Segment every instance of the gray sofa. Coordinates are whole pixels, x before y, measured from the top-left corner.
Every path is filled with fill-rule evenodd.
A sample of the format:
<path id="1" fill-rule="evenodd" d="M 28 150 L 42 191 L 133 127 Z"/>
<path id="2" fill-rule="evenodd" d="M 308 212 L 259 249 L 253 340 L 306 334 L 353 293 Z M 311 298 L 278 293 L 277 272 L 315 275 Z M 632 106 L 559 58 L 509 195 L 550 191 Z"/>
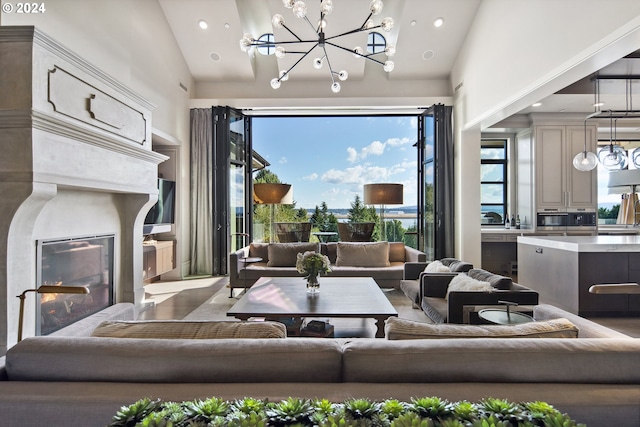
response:
<path id="1" fill-rule="evenodd" d="M 435 323 L 474 323 L 474 307 L 498 305 L 502 300 L 521 305 L 533 306 L 538 304 L 539 296 L 536 291 L 513 282 L 510 277 L 503 276 L 480 269 L 474 269 L 471 264 L 451 258 L 445 260 L 444 264 L 450 266 L 451 272 L 424 272 L 427 263 L 409 263 L 405 265 L 404 277 L 401 283 L 401 290 L 412 300 L 414 308 L 422 308 L 429 319 Z M 460 273 L 474 279 L 490 283 L 491 291 L 454 291 L 448 292 L 449 284 Z"/>
<path id="2" fill-rule="evenodd" d="M 271 277 L 275 276 L 288 277 L 300 276 L 295 267 L 295 253 L 311 250 L 327 255 L 331 263 L 331 275 L 341 277 L 372 277 L 381 288 L 399 288 L 403 275 L 405 262 L 426 262 L 426 254 L 408 246 L 401 242 L 331 242 L 329 243 L 277 243 L 273 244 L 261 243 L 253 243 L 232 253 L 230 259 L 229 283 L 232 293 L 234 288 L 249 288 L 261 277 Z M 384 266 L 380 264 L 367 266 L 363 266 L 361 260 L 354 259 L 351 263 L 348 258 L 341 263 L 338 262 L 338 250 L 346 246 L 369 247 L 388 243 L 388 257 Z M 268 256 L 276 251 L 280 255 L 276 261 Z M 246 262 L 247 259 L 255 262 Z"/>
<path id="3" fill-rule="evenodd" d="M 521 401 L 543 400 L 591 427 L 608 426 L 640 426 L 640 340 L 631 338 L 551 306 L 536 306 L 534 316 L 541 319 L 565 316 L 579 327 L 581 338 L 560 338 L 422 339 L 395 341 L 380 339 L 325 339 L 303 338 L 266 339 L 158 339 L 90 337 L 90 330 L 105 318 L 115 318 L 110 314 L 83 319 L 73 331 L 74 336 L 64 336 L 64 328 L 58 335 L 27 338 L 9 350 L 5 361 L 0 358 L 0 418 L 3 426 L 104 426 L 120 407 L 145 397 L 177 401 L 216 396 L 229 400 L 249 396 L 279 400 L 289 396 L 322 397 L 337 401 L 358 397 L 382 400 L 390 397 L 405 400 L 418 396 L 438 396 L 452 400 L 477 400 L 489 396 Z M 126 319 L 134 313 L 131 304 L 119 304 L 105 311 L 117 311 Z"/>

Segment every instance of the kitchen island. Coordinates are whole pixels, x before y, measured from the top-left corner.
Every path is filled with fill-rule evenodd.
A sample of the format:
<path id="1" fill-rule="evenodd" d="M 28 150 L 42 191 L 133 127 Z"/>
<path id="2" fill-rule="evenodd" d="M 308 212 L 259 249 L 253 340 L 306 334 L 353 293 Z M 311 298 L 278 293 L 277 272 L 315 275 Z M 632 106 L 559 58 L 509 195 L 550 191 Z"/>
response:
<path id="1" fill-rule="evenodd" d="M 517 237 L 518 247 L 518 282 L 539 292 L 541 302 L 549 303 L 581 316 L 640 316 L 640 295 L 609 294 L 605 295 L 589 294 L 589 287 L 595 284 L 640 282 L 640 236 L 631 236 L 601 235 L 599 236 L 521 236 Z"/>

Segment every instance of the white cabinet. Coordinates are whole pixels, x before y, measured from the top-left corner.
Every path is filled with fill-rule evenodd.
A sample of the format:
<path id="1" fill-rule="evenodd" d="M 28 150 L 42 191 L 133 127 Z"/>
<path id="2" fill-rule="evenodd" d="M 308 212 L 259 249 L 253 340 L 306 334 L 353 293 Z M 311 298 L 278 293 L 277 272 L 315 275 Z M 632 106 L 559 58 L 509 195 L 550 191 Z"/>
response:
<path id="1" fill-rule="evenodd" d="M 539 125 L 534 127 L 534 137 L 536 173 L 535 181 L 536 191 L 536 209 L 558 209 L 597 208 L 597 170 L 586 172 L 579 171 L 573 167 L 572 162 L 574 156 L 584 150 L 585 138 L 585 127 L 580 125 Z M 596 126 L 586 126 L 587 150 L 595 152 L 596 148 Z"/>

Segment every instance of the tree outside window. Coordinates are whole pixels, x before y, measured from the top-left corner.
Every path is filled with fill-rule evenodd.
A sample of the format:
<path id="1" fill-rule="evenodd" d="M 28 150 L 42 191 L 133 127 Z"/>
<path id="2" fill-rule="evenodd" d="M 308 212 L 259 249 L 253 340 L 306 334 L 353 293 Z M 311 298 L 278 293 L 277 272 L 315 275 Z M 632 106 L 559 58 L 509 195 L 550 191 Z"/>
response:
<path id="1" fill-rule="evenodd" d="M 507 140 L 483 140 L 481 147 L 481 225 L 504 225 L 507 214 L 508 216 L 507 207 Z"/>

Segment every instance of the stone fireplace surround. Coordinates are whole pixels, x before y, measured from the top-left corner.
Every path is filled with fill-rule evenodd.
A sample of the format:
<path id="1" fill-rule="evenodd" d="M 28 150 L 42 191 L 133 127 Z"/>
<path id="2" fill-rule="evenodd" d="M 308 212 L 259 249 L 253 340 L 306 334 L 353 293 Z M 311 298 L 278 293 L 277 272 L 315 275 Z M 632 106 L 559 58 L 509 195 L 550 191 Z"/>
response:
<path id="1" fill-rule="evenodd" d="M 144 294 L 142 273 L 143 239 L 142 228 L 147 211 L 157 200 L 157 165 L 168 158 L 151 150 L 151 113 L 153 105 L 76 55 L 33 26 L 0 26 L 0 175 L 0 307 L 0 356 L 16 343 L 20 292 L 36 287 L 36 244 L 37 240 L 64 238 L 95 234 L 115 234 L 114 257 L 115 302 L 133 302 L 140 308 Z M 36 296 L 29 294 L 25 303 L 24 337 L 35 335 L 36 327 Z"/>

